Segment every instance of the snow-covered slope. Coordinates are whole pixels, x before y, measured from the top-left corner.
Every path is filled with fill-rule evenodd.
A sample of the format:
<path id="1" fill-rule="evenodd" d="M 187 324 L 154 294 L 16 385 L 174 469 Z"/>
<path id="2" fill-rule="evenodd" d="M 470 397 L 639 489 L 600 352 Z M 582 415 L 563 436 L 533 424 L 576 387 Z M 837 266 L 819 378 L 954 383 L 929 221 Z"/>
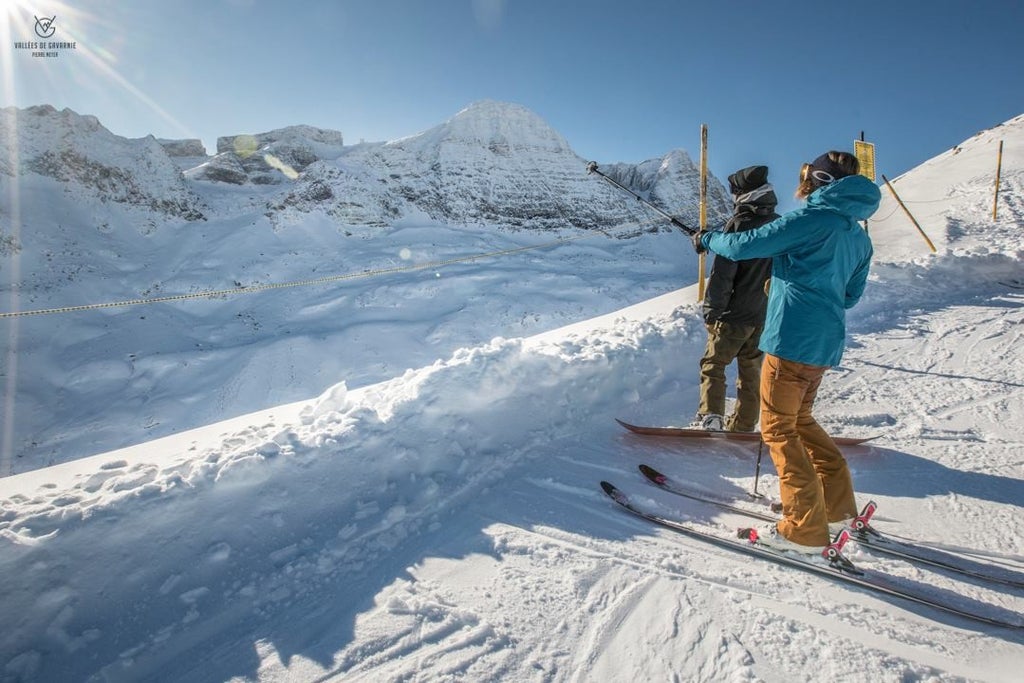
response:
<path id="1" fill-rule="evenodd" d="M 693 281 L 695 271 L 686 241 L 669 233 L 664 220 L 586 171 L 586 164 L 546 122 L 519 105 L 481 101 L 427 132 L 398 141 L 344 146 L 341 132 L 306 126 L 220 138 L 215 156 L 199 158 L 197 141 L 129 140 L 113 135 L 92 117 L 46 107 L 2 110 L 0 190 L 0 311 L 44 310 L 314 281 L 320 284 L 228 297 L 68 312 L 0 321 L 4 325 L 9 427 L 0 446 L 0 473 L 20 472 L 89 455 L 318 394 L 342 377 L 354 387 L 380 381 L 496 335 L 523 336 L 620 307 Z M 667 172 L 649 171 L 653 199 L 672 211 L 696 205 L 697 170 L 682 151 L 666 155 Z M 711 223 L 724 218 L 724 189 L 711 181 Z M 611 239 L 660 230 L 666 233 L 649 239 Z"/>
<path id="2" fill-rule="evenodd" d="M 690 289 L 685 289 L 543 335 L 471 343 L 374 384 L 333 386 L 316 398 L 120 451 L 0 479 L 0 608 L 6 619 L 0 638 L 2 680 L 327 681 L 436 680 L 584 681 L 695 680 L 1017 681 L 1024 650 L 1022 633 L 984 626 L 748 559 L 664 532 L 620 512 L 596 487 L 610 479 L 646 504 L 723 534 L 744 521 L 667 495 L 644 484 L 635 467 L 644 461 L 713 491 L 740 496 L 753 487 L 757 447 L 722 443 L 687 444 L 625 435 L 611 418 L 657 423 L 678 422 L 691 414 L 697 395 L 697 362 L 706 336 Z M 987 133 L 896 183 L 905 201 L 949 197 L 921 223 L 941 250 L 932 257 L 905 216 L 882 209 L 869 226 L 881 252 L 864 300 L 850 315 L 850 345 L 842 366 L 827 375 L 818 399 L 820 420 L 836 434 L 879 434 L 871 446 L 847 452 L 860 499 L 878 501 L 880 528 L 971 551 L 976 559 L 1024 572 L 1024 444 L 1015 426 L 1024 420 L 1024 298 L 1020 278 L 1024 157 L 1004 152 L 1000 215 L 995 223 L 983 199 L 998 136 Z M 1004 619 L 1022 619 L 1024 593 L 981 585 L 851 548 L 853 561 L 928 588 L 946 600 Z M 485 265 L 441 277 L 485 290 L 491 306 L 570 296 L 571 279 L 554 279 L 528 292 L 495 288 Z M 399 344 L 415 323 L 367 310 L 349 320 L 379 345 Z M 999 129 L 1008 150 L 1021 148 L 1018 119 Z M 778 491 L 773 469 L 765 459 L 758 486 L 764 494 Z M 578 274 L 594 265 L 580 242 L 577 262 L 562 267 Z M 660 234 L 636 238 L 668 249 L 679 236 Z M 530 264 L 498 262 L 504 269 L 534 276 Z"/>
<path id="3" fill-rule="evenodd" d="M 892 190 L 882 184 L 883 202 L 869 226 L 878 262 L 926 262 L 979 258 L 992 266 L 1000 264 L 1011 274 L 1014 270 L 1020 278 L 1019 262 L 1024 245 L 1021 240 L 1021 217 L 1024 213 L 1019 166 L 1024 154 L 1024 114 L 993 128 L 982 131 L 902 176 L 890 179 Z M 996 191 L 996 173 L 1000 166 L 999 141 L 1004 144 L 996 219 L 992 218 Z M 908 210 L 937 249 L 937 259 L 931 256 L 927 243 L 908 216 Z M 906 209 L 900 207 L 892 191 L 898 194 Z M 969 219 L 976 220 L 980 225 L 967 225 Z"/>

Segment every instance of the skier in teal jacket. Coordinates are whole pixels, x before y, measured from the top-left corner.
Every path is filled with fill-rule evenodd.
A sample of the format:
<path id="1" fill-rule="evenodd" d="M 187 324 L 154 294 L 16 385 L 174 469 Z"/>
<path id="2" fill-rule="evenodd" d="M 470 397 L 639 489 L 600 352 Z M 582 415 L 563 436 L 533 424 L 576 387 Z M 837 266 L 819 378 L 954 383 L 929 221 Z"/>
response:
<path id="1" fill-rule="evenodd" d="M 829 541 L 832 530 L 857 515 L 852 479 L 845 460 L 828 433 L 814 420 L 812 409 L 823 374 L 841 360 L 845 341 L 845 311 L 855 305 L 864 292 L 873 251 L 870 239 L 858 221 L 867 219 L 876 211 L 880 201 L 879 187 L 858 173 L 858 160 L 850 153 L 831 151 L 802 167 L 796 196 L 806 200 L 806 205 L 758 228 L 743 233 L 699 232 L 693 239 L 698 253 L 705 249 L 734 260 L 772 257 L 772 269 L 765 326 L 759 346 L 765 353 L 760 380 L 760 429 L 779 476 L 782 520 L 761 530 L 743 530 L 749 540 L 803 552 L 819 552 Z"/>
<path id="2" fill-rule="evenodd" d="M 773 257 L 766 321 L 760 344 L 762 350 L 786 359 L 818 366 L 838 366 L 843 352 L 845 336 L 845 310 L 856 304 L 864 291 L 873 250 L 870 239 L 858 222 L 869 218 L 877 209 L 880 199 L 879 187 L 863 176 L 849 175 L 816 190 L 808 197 L 805 205 L 760 228 L 741 233 L 706 232 L 701 243 L 705 249 L 733 260 Z"/>

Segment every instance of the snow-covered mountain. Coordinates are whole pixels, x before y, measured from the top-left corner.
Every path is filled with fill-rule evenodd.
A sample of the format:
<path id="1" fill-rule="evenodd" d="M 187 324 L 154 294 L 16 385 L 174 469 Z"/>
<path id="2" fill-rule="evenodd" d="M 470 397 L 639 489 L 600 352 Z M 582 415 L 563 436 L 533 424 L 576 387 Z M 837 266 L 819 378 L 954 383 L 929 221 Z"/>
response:
<path id="1" fill-rule="evenodd" d="M 504 257 L 356 280 L 323 297 L 278 291 L 241 310 L 230 300 L 95 313 L 33 328 L 33 318 L 5 331 L 42 412 L 61 400 L 84 414 L 82 386 L 127 430 L 153 403 L 162 421 L 188 423 L 229 375 L 243 394 L 289 381 L 280 337 L 305 337 L 296 365 L 320 365 L 335 376 L 321 395 L 136 446 L 0 479 L 0 681 L 96 681 L 749 681 L 1016 682 L 1024 656 L 1022 630 L 987 625 L 757 561 L 650 526 L 618 510 L 597 484 L 610 479 L 645 507 L 726 537 L 750 520 L 672 496 L 645 483 L 636 469 L 643 462 L 746 506 L 746 491 L 776 495 L 778 480 L 767 457 L 758 471 L 757 446 L 704 441 L 694 444 L 626 435 L 611 418 L 654 424 L 679 423 L 694 411 L 705 331 L 691 286 L 583 321 L 580 314 L 624 289 L 639 293 L 653 276 L 667 282 L 684 270 L 663 267 L 686 241 L 666 232 L 619 240 L 588 238 Z M 860 503 L 876 500 L 878 528 L 929 542 L 968 560 L 1024 575 L 1024 477 L 1019 426 L 1024 420 L 1024 281 L 1024 118 L 1018 116 L 892 181 L 938 250 L 933 254 L 889 192 L 868 227 L 878 254 L 863 301 L 849 312 L 847 354 L 821 385 L 815 414 L 832 434 L 878 436 L 866 447 L 846 451 Z M 876 554 L 853 544 L 846 550 L 853 562 L 981 615 L 1022 624 L 1024 594 L 1017 588 L 986 584 Z M 390 249 L 356 235 L 360 265 L 407 248 L 417 259 L 430 242 L 486 249 L 544 244 L 523 234 L 488 242 L 478 232 L 407 221 L 385 229 Z M 403 354 L 362 375 L 330 365 L 332 355 L 373 365 L 367 346 Z M 313 219 L 273 234 L 330 246 L 321 233 L 335 227 Z M 998 141 L 1005 142 L 998 218 L 991 216 Z M 230 262 L 210 218 L 206 261 Z M 71 354 L 64 367 L 33 361 L 51 343 Z M 568 326 L 532 336 L 509 333 L 550 324 L 572 309 Z M 133 406 L 118 405 L 121 393 L 147 387 Z M 224 221 L 216 230 L 245 233 L 251 223 Z M 352 334 L 333 338 L 326 329 L 341 319 Z M 207 355 L 210 378 L 187 373 Z M 131 337 L 135 358 L 117 345 Z"/>
<path id="2" fill-rule="evenodd" d="M 37 176 L 53 180 L 62 191 L 70 193 L 77 189 L 76 201 L 90 204 L 94 213 L 100 212 L 96 205 L 110 202 L 131 207 L 138 220 L 170 219 L 201 220 L 203 216 L 184 178 L 159 142 L 151 137 L 131 141 L 112 134 L 93 116 L 83 116 L 67 109 L 59 112 L 48 104 L 21 110 L 12 107 L 0 110 L 0 171 L 7 179 L 7 212 L 15 208 L 9 205 L 15 197 L 19 200 L 19 209 L 24 212 L 34 212 L 33 196 L 18 196 L 17 191 L 21 179 L 27 176 Z M 56 226 L 31 226 L 37 231 L 53 232 Z"/>
<path id="3" fill-rule="evenodd" d="M 447 224 L 534 229 L 611 229 L 650 222 L 651 216 L 580 172 L 585 163 L 563 137 L 527 108 L 511 104 L 483 100 L 470 106 L 446 122 L 420 134 L 398 140 L 343 147 L 341 133 L 302 126 L 259 134 L 220 138 L 216 157 L 185 173 L 192 179 L 241 184 L 276 184 L 290 178 L 296 182 L 286 193 L 267 203 L 273 221 L 277 213 L 324 214 L 343 224 L 383 226 L 417 213 Z M 615 164 L 608 173 L 627 176 L 647 193 L 651 201 L 696 223 L 699 171 L 684 151 L 678 150 L 639 165 Z M 712 178 L 709 188 L 709 209 L 712 220 L 724 220 L 729 208 L 725 188 Z M 305 220 L 302 215 L 289 217 L 294 221 Z"/>
<path id="4" fill-rule="evenodd" d="M 375 171 L 391 192 L 433 217 L 448 222 L 508 227 L 561 228 L 567 227 L 613 229 L 628 225 L 650 223 L 651 215 L 624 201 L 621 195 L 605 186 L 598 192 L 593 179 L 579 172 L 585 161 L 572 151 L 567 141 L 530 110 L 519 106 L 484 100 L 469 107 L 445 123 L 418 135 L 379 145 L 361 145 L 343 158 Z M 631 174 L 630 180 L 649 193 L 650 200 L 696 224 L 699 171 L 684 151 L 673 151 L 661 159 L 637 165 L 618 165 L 605 172 Z M 712 221 L 723 221 L 729 212 L 728 195 L 720 183 L 712 179 L 709 190 L 709 208 Z"/>
<path id="5" fill-rule="evenodd" d="M 520 336 L 609 310 L 676 287 L 695 276 L 685 241 L 673 235 L 671 251 L 625 239 L 597 257 L 605 271 L 568 269 L 550 252 L 536 259 L 533 281 L 504 282 L 503 264 L 558 239 L 600 241 L 668 229 L 664 220 L 591 174 L 564 138 L 533 113 L 517 104 L 479 101 L 428 131 L 401 140 L 345 146 L 341 132 L 301 125 L 268 132 L 223 136 L 211 157 L 197 140 L 124 139 L 105 129 L 96 118 L 46 106 L 3 109 L 0 122 L 0 291 L 5 311 L 45 310 L 274 285 L 371 272 L 364 282 L 288 289 L 268 295 L 46 314 L 0 322 L 9 330 L 4 369 L 15 414 L 0 472 L 26 471 L 316 394 L 344 375 L 354 386 L 385 379 L 398 369 L 432 360 L 466 343 L 486 341 L 477 334 Z M 698 171 L 685 152 L 677 150 L 658 160 L 608 167 L 663 208 L 696 223 Z M 436 278 L 385 277 L 385 271 L 527 248 L 527 252 L 480 271 L 480 282 L 525 295 L 495 302 L 484 287 L 453 292 Z M 396 352 L 369 341 L 352 321 L 370 308 L 386 320 L 420 319 L 415 343 Z M 569 280 L 569 300 L 539 310 L 526 293 Z M 725 220 L 728 199 L 720 182 L 709 180 L 709 224 Z M 493 309 L 501 323 L 493 328 L 477 323 Z M 438 276 L 473 266 L 434 267 Z M 577 251 L 564 258 L 583 264 L 588 255 Z"/>

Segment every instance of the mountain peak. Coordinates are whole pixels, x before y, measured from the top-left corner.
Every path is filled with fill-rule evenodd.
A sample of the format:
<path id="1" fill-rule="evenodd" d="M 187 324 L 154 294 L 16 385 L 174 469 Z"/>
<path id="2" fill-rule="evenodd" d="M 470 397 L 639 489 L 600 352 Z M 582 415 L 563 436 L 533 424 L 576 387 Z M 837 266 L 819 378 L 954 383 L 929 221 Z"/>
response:
<path id="1" fill-rule="evenodd" d="M 392 141 L 387 145 L 411 150 L 442 146 L 469 147 L 482 147 L 499 156 L 507 156 L 519 152 L 572 153 L 569 143 L 539 116 L 525 106 L 491 100 L 481 100 L 471 104 L 443 123 L 419 134 Z"/>

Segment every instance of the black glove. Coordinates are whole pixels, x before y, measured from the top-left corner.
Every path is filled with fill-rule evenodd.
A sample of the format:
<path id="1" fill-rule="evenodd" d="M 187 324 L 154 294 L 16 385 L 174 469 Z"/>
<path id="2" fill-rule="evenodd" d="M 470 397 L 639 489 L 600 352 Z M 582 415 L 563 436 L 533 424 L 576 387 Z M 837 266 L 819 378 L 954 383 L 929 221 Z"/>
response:
<path id="1" fill-rule="evenodd" d="M 707 251 L 705 247 L 703 246 L 702 241 L 703 236 L 707 234 L 707 230 L 697 230 L 691 237 L 693 244 L 695 250 L 697 254 L 701 254 Z"/>

